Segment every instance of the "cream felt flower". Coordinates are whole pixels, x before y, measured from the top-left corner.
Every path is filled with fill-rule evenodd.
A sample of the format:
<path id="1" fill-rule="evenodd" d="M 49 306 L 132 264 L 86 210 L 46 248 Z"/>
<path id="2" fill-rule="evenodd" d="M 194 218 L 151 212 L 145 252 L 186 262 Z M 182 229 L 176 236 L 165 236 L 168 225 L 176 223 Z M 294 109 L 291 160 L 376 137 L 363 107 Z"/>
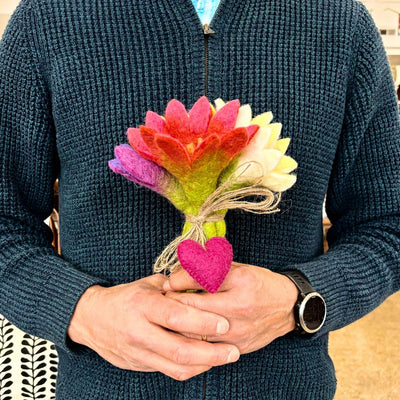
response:
<path id="1" fill-rule="evenodd" d="M 250 143 L 239 156 L 238 161 L 238 165 L 251 161 L 255 161 L 259 162 L 263 169 L 263 174 L 262 185 L 276 192 L 282 192 L 287 190 L 295 184 L 296 180 L 296 175 L 290 173 L 297 168 L 297 162 L 292 158 L 285 154 L 290 143 L 290 138 L 279 139 L 282 127 L 280 123 L 268 123 L 262 125 Z M 252 123 L 259 124 L 262 120 L 269 121 L 273 118 L 271 113 L 265 113 L 253 119 Z M 250 167 L 246 173 L 251 177 L 256 177 L 260 172 L 255 168 Z"/>
<path id="2" fill-rule="evenodd" d="M 270 112 L 266 112 L 257 116 L 252 119 L 252 111 L 250 105 L 243 105 L 239 109 L 236 121 L 235 128 L 243 126 L 254 125 L 258 125 L 260 128 L 245 148 L 234 161 L 235 166 L 241 165 L 247 163 L 255 162 L 258 164 L 249 164 L 249 166 L 242 175 L 243 178 L 255 179 L 260 176 L 260 165 L 263 173 L 262 185 L 275 192 L 282 192 L 287 190 L 295 184 L 297 175 L 291 174 L 297 167 L 297 162 L 292 158 L 285 154 L 290 143 L 290 138 L 284 138 L 280 139 L 280 135 L 282 128 L 282 124 L 278 123 L 271 123 L 274 115 Z M 217 111 L 225 105 L 224 100 L 218 99 L 215 102 Z"/>

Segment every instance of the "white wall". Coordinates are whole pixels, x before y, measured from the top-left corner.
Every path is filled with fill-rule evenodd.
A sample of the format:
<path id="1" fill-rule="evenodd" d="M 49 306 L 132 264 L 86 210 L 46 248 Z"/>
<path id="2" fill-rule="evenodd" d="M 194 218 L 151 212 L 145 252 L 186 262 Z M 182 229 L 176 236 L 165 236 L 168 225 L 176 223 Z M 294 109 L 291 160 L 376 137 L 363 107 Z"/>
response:
<path id="1" fill-rule="evenodd" d="M 362 0 L 370 12 L 379 28 L 389 28 L 398 29 L 398 15 L 400 12 L 400 1 L 396 0 Z"/>
<path id="2" fill-rule="evenodd" d="M 0 37 L 1 37 L 8 21 L 9 17 L 15 9 L 19 2 L 19 0 L 0 0 Z"/>

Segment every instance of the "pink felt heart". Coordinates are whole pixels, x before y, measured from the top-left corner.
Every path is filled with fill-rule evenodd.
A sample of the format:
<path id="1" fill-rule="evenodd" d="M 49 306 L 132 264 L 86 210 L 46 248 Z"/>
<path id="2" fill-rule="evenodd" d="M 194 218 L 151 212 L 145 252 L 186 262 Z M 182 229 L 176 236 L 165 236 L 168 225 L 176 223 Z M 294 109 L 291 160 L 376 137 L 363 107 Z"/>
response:
<path id="1" fill-rule="evenodd" d="M 224 237 L 213 237 L 207 241 L 204 248 L 197 242 L 190 239 L 182 241 L 177 248 L 177 254 L 181 265 L 189 274 L 197 282 L 209 292 L 213 293 L 217 292 L 224 280 L 231 266 L 233 258 L 233 253 L 231 244 Z"/>

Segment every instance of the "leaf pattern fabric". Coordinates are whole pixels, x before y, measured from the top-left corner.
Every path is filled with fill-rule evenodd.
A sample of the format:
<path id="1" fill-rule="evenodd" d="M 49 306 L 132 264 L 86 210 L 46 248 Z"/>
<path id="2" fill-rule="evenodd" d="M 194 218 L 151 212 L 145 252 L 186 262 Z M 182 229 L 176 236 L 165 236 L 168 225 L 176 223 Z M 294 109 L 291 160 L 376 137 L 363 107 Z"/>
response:
<path id="1" fill-rule="evenodd" d="M 55 399 L 58 359 L 57 353 L 53 344 L 45 340 L 26 334 L 10 323 L 7 319 L 0 315 L 0 400 L 38 400 L 40 399 L 51 400 Z"/>

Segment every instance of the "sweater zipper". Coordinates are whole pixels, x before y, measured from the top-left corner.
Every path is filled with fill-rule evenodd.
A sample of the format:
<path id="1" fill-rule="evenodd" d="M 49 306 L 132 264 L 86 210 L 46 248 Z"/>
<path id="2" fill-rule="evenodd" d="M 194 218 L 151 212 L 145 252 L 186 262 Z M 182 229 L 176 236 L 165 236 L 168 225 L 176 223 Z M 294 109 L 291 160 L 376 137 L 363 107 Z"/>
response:
<path id="1" fill-rule="evenodd" d="M 208 98 L 208 85 L 209 63 L 209 36 L 215 33 L 215 31 L 211 29 L 209 24 L 205 24 L 201 27 L 203 28 L 204 40 L 204 68 L 205 75 L 204 73 L 205 81 L 204 92 L 206 97 Z M 202 400 L 206 400 L 207 373 L 208 372 L 203 372 L 203 377 Z M 220 3 L 215 12 L 214 17 L 220 5 Z"/>
<path id="2" fill-rule="evenodd" d="M 204 41 L 204 76 L 205 80 L 204 85 L 204 93 L 207 98 L 208 98 L 208 80 L 209 58 L 209 51 L 208 46 L 209 36 L 215 33 L 210 27 L 208 23 L 203 25 Z M 203 372 L 202 400 L 206 400 L 206 390 L 207 376 L 207 372 Z"/>
<path id="3" fill-rule="evenodd" d="M 205 52 L 204 57 L 205 63 L 204 68 L 205 66 L 205 88 L 204 86 L 205 92 L 205 96 L 208 97 L 208 80 L 209 60 L 209 52 L 208 48 L 209 36 L 215 33 L 216 32 L 212 30 L 208 24 L 203 25 L 204 41 L 205 47 L 204 45 Z"/>

